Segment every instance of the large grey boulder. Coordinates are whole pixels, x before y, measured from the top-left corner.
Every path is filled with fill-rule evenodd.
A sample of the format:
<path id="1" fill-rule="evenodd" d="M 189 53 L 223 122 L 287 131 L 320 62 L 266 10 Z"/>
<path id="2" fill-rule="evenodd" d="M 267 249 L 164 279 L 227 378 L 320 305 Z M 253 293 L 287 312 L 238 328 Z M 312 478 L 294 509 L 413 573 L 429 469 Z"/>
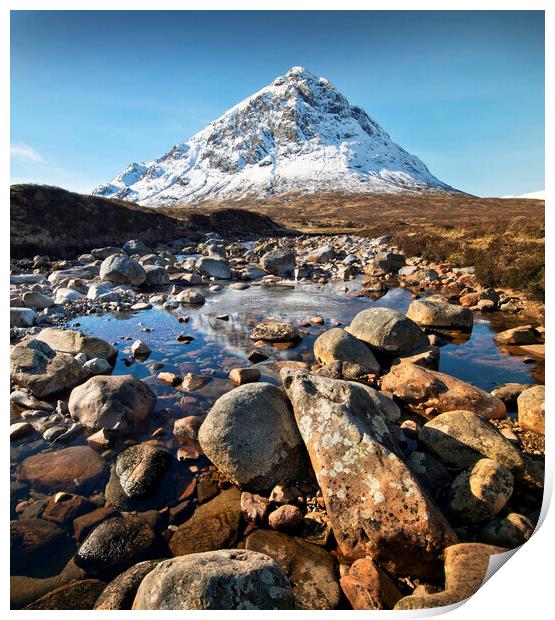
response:
<path id="1" fill-rule="evenodd" d="M 114 254 L 105 259 L 100 266 L 100 276 L 102 280 L 123 284 L 130 284 L 134 286 L 140 286 L 146 281 L 146 274 L 145 270 L 140 264 L 124 254 Z"/>
<path id="2" fill-rule="evenodd" d="M 144 283 L 147 286 L 159 286 L 167 284 L 170 282 L 169 274 L 162 266 L 156 265 L 152 265 L 148 264 L 143 267 L 146 273 L 146 277 Z"/>
<path id="3" fill-rule="evenodd" d="M 293 252 L 286 249 L 277 249 L 264 254 L 261 259 L 260 264 L 265 271 L 270 274 L 284 276 L 289 275 L 295 270 L 295 256 Z"/>
<path id="4" fill-rule="evenodd" d="M 35 338 L 47 344 L 56 351 L 70 354 L 74 356 L 81 353 L 85 354 L 88 359 L 98 358 L 111 359 L 115 357 L 117 353 L 113 346 L 102 339 L 84 334 L 76 330 L 52 328 L 45 328 L 38 333 Z"/>
<path id="5" fill-rule="evenodd" d="M 146 384 L 130 375 L 113 376 L 99 375 L 91 378 L 86 382 L 72 391 L 69 400 L 68 406 L 71 416 L 83 424 L 86 428 L 95 429 L 117 430 L 124 432 L 138 428 L 148 417 L 156 402 L 156 396 Z"/>
<path id="6" fill-rule="evenodd" d="M 473 324 L 473 313 L 466 307 L 459 305 L 426 300 L 414 300 L 410 305 L 407 311 L 406 316 L 422 327 L 468 331 L 472 330 Z"/>
<path id="7" fill-rule="evenodd" d="M 281 373 L 285 388 L 292 403 L 298 426 L 308 451 L 340 551 L 349 560 L 369 556 L 393 574 L 429 577 L 440 572 L 443 549 L 457 540 L 454 532 L 407 465 L 383 418 L 383 414 L 362 385 L 323 377 L 307 371 L 284 368 Z"/>
<path id="8" fill-rule="evenodd" d="M 307 262 L 318 263 L 325 263 L 329 261 L 334 257 L 335 253 L 333 247 L 329 245 L 325 245 L 315 249 L 311 251 L 307 258 L 306 257 Z"/>
<path id="9" fill-rule="evenodd" d="M 23 294 L 22 299 L 24 305 L 28 308 L 33 308 L 37 310 L 42 310 L 50 307 L 54 305 L 54 300 L 50 297 L 38 291 L 31 291 Z"/>
<path id="10" fill-rule="evenodd" d="M 10 307 L 10 327 L 30 327 L 34 325 L 38 322 L 38 316 L 34 309 L 28 308 Z"/>
<path id="11" fill-rule="evenodd" d="M 99 275 L 100 269 L 97 265 L 85 265 L 85 266 L 69 268 L 64 270 L 57 270 L 52 272 L 48 277 L 49 282 L 55 285 L 59 284 L 64 280 L 76 279 L 89 280 L 94 278 Z"/>
<path id="12" fill-rule="evenodd" d="M 400 355 L 429 345 L 427 336 L 421 328 L 413 321 L 397 311 L 386 308 L 371 308 L 362 311 L 354 317 L 347 331 L 360 340 L 364 341 L 374 349 L 394 355 Z"/>
<path id="13" fill-rule="evenodd" d="M 150 248 L 140 240 L 134 239 L 126 242 L 123 246 L 123 251 L 129 255 L 139 255 L 143 256 L 152 253 L 152 249 Z"/>
<path id="14" fill-rule="evenodd" d="M 27 388 L 38 398 L 44 398 L 73 387 L 83 380 L 84 376 L 81 366 L 71 354 L 55 352 L 48 344 L 36 339 L 21 342 L 13 347 L 10 356 L 10 380 L 19 386 Z"/>
<path id="15" fill-rule="evenodd" d="M 333 328 L 319 335 L 314 344 L 314 353 L 316 360 L 324 364 L 329 364 L 337 361 L 341 363 L 343 377 L 349 379 L 355 379 L 360 376 L 379 372 L 380 366 L 369 347 L 343 329 L 339 328 Z"/>
<path id="16" fill-rule="evenodd" d="M 199 431 L 198 439 L 205 454 L 221 471 L 239 486 L 256 491 L 264 491 L 270 489 L 281 480 L 294 481 L 304 476 L 306 463 L 305 450 L 286 396 L 281 389 L 268 383 L 250 383 L 238 387 L 219 398 L 208 414 Z"/>
<path id="17" fill-rule="evenodd" d="M 231 279 L 231 273 L 229 261 L 224 258 L 214 257 L 207 257 L 203 256 L 198 259 L 195 266 L 197 270 L 200 274 L 218 279 L 227 280 Z"/>
<path id="18" fill-rule="evenodd" d="M 291 585 L 280 567 L 266 555 L 252 551 L 242 550 L 221 550 L 182 556 L 161 562 L 150 572 L 146 575 L 138 589 L 132 609 L 155 610 L 208 609 L 217 610 L 294 609 L 294 599 Z"/>

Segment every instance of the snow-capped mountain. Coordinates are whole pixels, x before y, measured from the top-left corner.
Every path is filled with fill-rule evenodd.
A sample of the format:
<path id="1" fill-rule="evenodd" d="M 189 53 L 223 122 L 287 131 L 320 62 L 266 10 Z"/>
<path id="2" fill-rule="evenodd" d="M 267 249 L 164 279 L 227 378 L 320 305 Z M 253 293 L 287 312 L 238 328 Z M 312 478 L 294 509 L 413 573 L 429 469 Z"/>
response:
<path id="1" fill-rule="evenodd" d="M 390 193 L 408 191 L 452 192 L 456 191 L 432 175 L 422 161 L 394 143 L 386 132 L 359 107 L 351 106 L 347 100 L 327 79 L 315 76 L 301 67 L 294 67 L 269 85 L 232 108 L 184 143 L 178 144 L 160 158 L 140 164 L 132 163 L 111 181 L 96 188 L 94 194 L 156 206 L 215 199 L 274 196 L 288 193 L 328 191 Z"/>

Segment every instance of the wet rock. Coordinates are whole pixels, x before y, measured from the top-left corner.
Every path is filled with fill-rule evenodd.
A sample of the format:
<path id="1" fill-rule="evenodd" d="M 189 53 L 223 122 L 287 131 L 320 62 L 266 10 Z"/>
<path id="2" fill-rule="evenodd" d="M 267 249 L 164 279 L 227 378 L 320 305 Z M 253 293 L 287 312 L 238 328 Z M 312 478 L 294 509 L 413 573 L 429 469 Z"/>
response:
<path id="1" fill-rule="evenodd" d="M 526 468 L 526 464 L 523 454 L 507 440 L 503 436 L 495 427 L 477 414 L 467 411 L 451 411 L 440 415 L 424 425 L 419 433 L 419 442 L 430 452 L 447 465 L 457 467 L 467 467 L 472 465 L 482 458 L 488 458 L 503 465 L 516 476 L 522 473 Z"/>
<path id="2" fill-rule="evenodd" d="M 10 522 L 10 545 L 11 573 L 17 575 L 34 575 L 38 564 L 51 562 L 52 554 L 62 555 L 62 548 L 67 547 L 71 542 L 64 530 L 54 523 L 43 519 L 36 518 L 32 519 L 22 519 Z"/>
<path id="3" fill-rule="evenodd" d="M 272 559 L 265 555 L 251 551 L 234 549 L 199 553 L 163 561 L 154 568 L 143 580 L 137 592 L 132 609 L 220 609 L 224 610 L 245 609 L 294 609 L 294 599 L 290 584 L 282 570 Z"/>
<path id="4" fill-rule="evenodd" d="M 131 347 L 131 352 L 134 358 L 139 358 L 146 359 L 150 355 L 151 351 L 150 347 L 145 343 L 139 339 L 134 341 Z"/>
<path id="5" fill-rule="evenodd" d="M 256 350 L 251 351 L 247 356 L 247 358 L 251 363 L 255 364 L 259 363 L 268 359 L 268 356 L 260 351 L 255 349 Z"/>
<path id="6" fill-rule="evenodd" d="M 100 276 L 101 280 L 122 284 L 129 284 L 133 286 L 140 286 L 146 281 L 146 271 L 140 264 L 124 254 L 114 254 L 105 259 L 100 266 Z"/>
<path id="7" fill-rule="evenodd" d="M 101 523 L 113 517 L 118 516 L 117 510 L 113 506 L 107 505 L 106 506 L 96 509 L 81 516 L 76 518 L 73 523 L 73 527 L 76 540 L 80 542 L 84 540 L 89 533 L 97 526 Z"/>
<path id="8" fill-rule="evenodd" d="M 442 329 L 453 329 L 457 330 L 470 331 L 473 326 L 473 314 L 469 309 L 463 306 L 426 300 L 414 300 L 410 305 L 407 311 L 406 316 L 422 327 Z"/>
<path id="9" fill-rule="evenodd" d="M 176 296 L 176 301 L 182 304 L 197 305 L 203 305 L 206 301 L 203 295 L 197 291 L 191 290 L 184 290 Z"/>
<path id="10" fill-rule="evenodd" d="M 168 372 L 162 372 L 157 375 L 157 379 L 162 382 L 172 384 L 170 385 L 176 386 L 182 383 L 182 378 L 178 375 L 174 373 Z"/>
<path id="11" fill-rule="evenodd" d="M 304 476 L 306 464 L 304 447 L 286 396 L 280 388 L 268 383 L 251 383 L 236 388 L 218 399 L 208 414 L 199 431 L 198 440 L 204 452 L 220 471 L 241 487 L 256 491 L 263 491 L 271 488 L 280 480 L 296 480 Z"/>
<path id="12" fill-rule="evenodd" d="M 74 386 L 83 379 L 82 367 L 70 354 L 56 352 L 45 343 L 35 339 L 21 342 L 14 346 L 10 354 L 10 378 L 15 384 L 28 389 L 37 397 L 42 398 L 47 397 Z"/>
<path id="13" fill-rule="evenodd" d="M 502 418 L 506 416 L 506 408 L 502 401 L 488 393 L 478 388 L 449 375 L 430 370 L 410 363 L 402 363 L 392 367 L 389 373 L 383 377 L 381 387 L 382 391 L 398 398 L 408 405 L 417 409 L 431 407 L 440 412 L 459 410 L 472 411 L 485 418 Z"/>
<path id="14" fill-rule="evenodd" d="M 47 344 L 54 350 L 58 352 L 70 354 L 74 356 L 81 353 L 85 354 L 87 359 L 100 358 L 109 360 L 115 358 L 117 353 L 113 346 L 101 339 L 96 337 L 83 334 L 78 331 L 69 329 L 49 328 L 45 328 L 38 333 L 35 338 Z"/>
<path id="15" fill-rule="evenodd" d="M 451 513 L 456 520 L 468 524 L 472 524 L 491 519 L 503 509 L 513 492 L 513 476 L 504 466 L 490 459 L 480 459 L 471 467 L 464 471 L 456 477 L 450 488 L 449 507 Z"/>
<path id="16" fill-rule="evenodd" d="M 130 515 L 125 517 L 115 517 L 101 523 L 90 533 L 79 548 L 75 557 L 76 564 L 92 575 L 101 574 L 104 578 L 117 575 L 131 566 L 141 561 L 154 558 L 158 552 L 156 536 L 154 530 L 144 519 L 139 516 Z"/>
<path id="17" fill-rule="evenodd" d="M 161 560 L 149 560 L 139 563 L 133 566 L 118 576 L 106 586 L 96 601 L 94 608 L 96 610 L 130 610 L 132 606 L 138 587 L 147 574 L 151 572 L 158 564 Z"/>
<path id="18" fill-rule="evenodd" d="M 336 609 L 340 602 L 340 590 L 337 578 L 336 562 L 331 554 L 315 545 L 298 538 L 291 537 L 281 533 L 262 530 L 257 530 L 247 537 L 244 548 L 267 555 L 275 561 L 282 569 L 292 585 L 297 608 L 315 610 Z"/>
<path id="19" fill-rule="evenodd" d="M 319 336 L 314 343 L 314 354 L 317 361 L 323 364 L 329 364 L 337 361 L 342 364 L 342 376 L 347 379 L 355 379 L 360 376 L 380 372 L 380 367 L 372 352 L 366 344 L 341 328 L 332 328 Z"/>
<path id="20" fill-rule="evenodd" d="M 288 250 L 273 250 L 263 255 L 260 262 L 263 269 L 268 273 L 279 276 L 284 276 L 291 275 L 295 268 L 295 257 L 294 253 Z"/>
<path id="21" fill-rule="evenodd" d="M 268 499 L 257 494 L 253 494 L 248 492 L 242 492 L 240 501 L 241 511 L 246 522 L 256 525 L 262 525 L 266 520 L 270 511 L 270 502 Z"/>
<path id="22" fill-rule="evenodd" d="M 199 506 L 188 520 L 178 527 L 170 541 L 169 546 L 172 556 L 178 556 L 220 549 L 233 548 L 238 540 L 241 521 L 240 491 L 233 487 L 224 491 L 209 501 Z"/>
<path id="23" fill-rule="evenodd" d="M 211 378 L 207 376 L 190 373 L 186 373 L 182 381 L 182 389 L 190 392 L 198 390 L 203 388 L 206 384 L 210 382 Z"/>
<path id="24" fill-rule="evenodd" d="M 445 590 L 437 593 L 426 593 L 416 594 L 402 598 L 395 604 L 395 609 L 423 609 L 441 607 L 462 601 L 474 594 L 481 586 L 487 571 L 490 556 L 495 554 L 505 552 L 504 548 L 476 543 L 462 543 L 445 548 Z"/>
<path id="25" fill-rule="evenodd" d="M 532 325 L 525 325 L 503 331 L 496 334 L 493 339 L 496 344 L 503 345 L 524 345 L 537 344 L 542 342 L 542 339 L 538 333 L 533 327 Z"/>
<path id="26" fill-rule="evenodd" d="M 355 316 L 347 330 L 355 337 L 367 343 L 374 349 L 395 355 L 403 354 L 424 346 L 428 346 L 428 340 L 425 333 L 418 325 L 401 313 L 387 308 L 371 308 L 360 312 Z"/>
<path id="27" fill-rule="evenodd" d="M 71 416 L 82 423 L 86 427 L 92 429 L 99 429 L 116 430 L 123 432 L 136 429 L 146 421 L 156 402 L 156 396 L 148 386 L 131 375 L 111 376 L 100 375 L 90 378 L 87 382 L 73 390 L 70 396 L 68 405 Z"/>
<path id="28" fill-rule="evenodd" d="M 480 542 L 507 548 L 512 549 L 524 544 L 531 536 L 535 528 L 531 520 L 521 514 L 512 512 L 504 516 L 500 516 L 484 525 L 477 536 Z"/>
<path id="29" fill-rule="evenodd" d="M 66 524 L 73 521 L 76 518 L 94 509 L 94 504 L 86 498 L 79 495 L 61 492 L 51 496 L 45 509 L 42 514 L 42 518 L 58 524 Z"/>
<path id="30" fill-rule="evenodd" d="M 283 532 L 294 532 L 299 529 L 303 522 L 303 515 L 300 509 L 296 506 L 285 504 L 270 513 L 268 520 L 268 522 L 271 528 Z"/>
<path id="31" fill-rule="evenodd" d="M 97 579 L 86 579 L 73 582 L 60 586 L 29 605 L 24 609 L 33 610 L 92 610 L 98 597 L 106 585 L 105 582 Z"/>
<path id="32" fill-rule="evenodd" d="M 229 377 L 234 384 L 238 386 L 248 383 L 256 382 L 260 377 L 260 371 L 255 368 L 234 368 L 229 372 Z"/>
<path id="33" fill-rule="evenodd" d="M 30 327 L 38 323 L 38 315 L 33 309 L 27 308 L 10 307 L 10 327 Z"/>
<path id="34" fill-rule="evenodd" d="M 174 435 L 180 444 L 185 445 L 191 441 L 196 441 L 198 436 L 198 431 L 205 418 L 201 416 L 185 416 L 187 417 L 175 420 L 173 430 Z"/>
<path id="35" fill-rule="evenodd" d="M 155 491 L 160 481 L 170 466 L 171 462 L 171 455 L 163 449 L 147 444 L 140 444 L 126 449 L 117 456 L 115 467 L 115 472 L 118 477 L 121 486 L 126 495 L 131 498 L 144 499 Z"/>
<path id="36" fill-rule="evenodd" d="M 363 558 L 355 561 L 351 566 L 347 575 L 341 577 L 340 582 L 341 588 L 354 610 L 389 610 L 393 608 L 402 595 L 392 579 L 369 558 Z"/>
<path id="37" fill-rule="evenodd" d="M 301 339 L 301 336 L 297 330 L 292 326 L 288 324 L 275 322 L 258 323 L 252 331 L 250 338 L 255 341 L 276 342 L 296 342 Z"/>
<path id="38" fill-rule="evenodd" d="M 443 548 L 457 540 L 449 525 L 400 456 L 399 449 L 375 403 L 364 388 L 358 384 L 324 378 L 309 372 L 284 369 L 281 374 L 286 390 L 293 405 L 296 420 L 308 450 L 335 536 L 342 554 L 348 559 L 357 559 L 369 555 L 393 574 L 428 576 L 437 572 Z"/>
<path id="39" fill-rule="evenodd" d="M 526 390 L 521 393 L 517 400 L 518 412 L 518 421 L 520 426 L 524 429 L 540 435 L 545 435 L 545 387 L 541 385 L 537 385 Z"/>
<path id="40" fill-rule="evenodd" d="M 58 491 L 79 492 L 96 488 L 102 483 L 106 473 L 106 464 L 103 458 L 88 446 L 73 446 L 55 451 L 45 451 L 27 458 L 19 465 L 16 471 L 17 479 L 27 483 L 37 490 L 47 492 Z"/>
<path id="41" fill-rule="evenodd" d="M 198 258 L 195 267 L 200 274 L 222 280 L 229 280 L 231 277 L 231 273 L 229 261 L 224 258 L 210 257 L 203 257 Z"/>

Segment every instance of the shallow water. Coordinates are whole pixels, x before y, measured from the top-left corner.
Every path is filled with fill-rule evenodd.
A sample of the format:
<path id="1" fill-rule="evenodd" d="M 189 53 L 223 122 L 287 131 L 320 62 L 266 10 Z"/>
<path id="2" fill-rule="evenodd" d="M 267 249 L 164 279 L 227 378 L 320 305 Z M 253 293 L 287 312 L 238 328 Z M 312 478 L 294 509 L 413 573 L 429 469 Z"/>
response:
<path id="1" fill-rule="evenodd" d="M 129 373 L 143 379 L 152 374 L 150 367 L 153 362 L 164 362 L 164 370 L 209 374 L 224 379 L 232 367 L 248 364 L 247 353 L 254 347 L 249 335 L 255 324 L 268 317 L 294 324 L 305 321 L 315 315 L 322 315 L 326 321 L 324 326 L 314 326 L 304 329 L 303 340 L 296 347 L 286 350 L 269 349 L 274 357 L 261 365 L 267 365 L 277 359 L 310 360 L 313 342 L 320 333 L 338 324 L 347 325 L 358 312 L 369 307 L 382 306 L 405 312 L 412 300 L 411 292 L 402 288 L 392 288 L 378 300 L 352 296 L 359 289 L 358 282 L 333 281 L 324 285 L 296 283 L 295 288 L 256 286 L 240 291 L 224 287 L 222 291 L 213 293 L 198 286 L 206 297 L 206 304 L 200 307 L 188 306 L 169 312 L 157 307 L 147 311 L 79 317 L 71 324 L 80 323 L 79 329 L 112 342 L 120 352 L 114 373 Z M 535 383 L 541 380 L 541 368 L 536 364 L 524 364 L 522 356 L 511 356 L 501 352 L 492 340 L 493 334 L 507 327 L 497 316 L 493 323 L 493 315 L 475 314 L 473 331 L 467 341 L 451 341 L 441 347 L 440 370 L 489 391 L 504 382 Z M 128 367 L 130 345 L 138 337 L 149 345 L 153 352 L 146 362 L 135 361 Z M 187 345 L 175 342 L 178 333 L 194 336 L 194 341 Z M 189 323 L 178 323 L 179 316 L 189 316 Z M 229 314 L 229 321 L 214 318 L 221 314 Z M 151 328 L 152 332 L 142 332 L 143 327 Z"/>

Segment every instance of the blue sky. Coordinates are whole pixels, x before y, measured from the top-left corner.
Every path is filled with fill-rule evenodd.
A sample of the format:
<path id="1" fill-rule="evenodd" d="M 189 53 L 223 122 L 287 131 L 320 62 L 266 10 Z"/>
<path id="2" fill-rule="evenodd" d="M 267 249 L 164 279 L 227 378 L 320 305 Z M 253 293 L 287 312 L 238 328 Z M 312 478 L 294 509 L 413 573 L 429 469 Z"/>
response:
<path id="1" fill-rule="evenodd" d="M 403 148 L 420 157 L 437 177 L 455 187 L 481 196 L 514 195 L 544 189 L 544 15 L 539 11 L 455 12 L 167 12 L 15 11 L 11 18 L 11 110 L 12 182 L 42 182 L 84 192 L 111 178 L 130 162 L 151 159 L 167 151 L 173 144 L 184 141 L 228 109 L 297 64 L 327 78 L 355 105 L 363 107 Z"/>

